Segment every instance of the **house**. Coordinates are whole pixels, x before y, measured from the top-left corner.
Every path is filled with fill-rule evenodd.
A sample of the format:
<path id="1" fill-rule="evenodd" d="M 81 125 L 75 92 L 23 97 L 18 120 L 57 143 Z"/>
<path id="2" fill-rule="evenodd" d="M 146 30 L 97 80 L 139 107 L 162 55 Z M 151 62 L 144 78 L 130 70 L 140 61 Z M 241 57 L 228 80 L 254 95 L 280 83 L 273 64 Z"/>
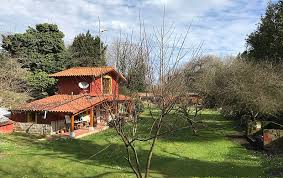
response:
<path id="1" fill-rule="evenodd" d="M 264 149 L 269 150 L 280 150 L 282 153 L 283 145 L 283 125 L 280 124 L 272 121 L 271 121 L 267 123 L 262 127 L 263 143 Z"/>
<path id="2" fill-rule="evenodd" d="M 281 150 L 282 152 L 283 144 L 283 125 L 280 124 L 272 121 L 249 121 L 247 127 L 247 138 L 249 142 L 257 146 L 266 150 L 272 150 L 270 151 Z"/>
<path id="3" fill-rule="evenodd" d="M 118 114 L 121 112 L 130 112 L 131 108 L 131 98 L 123 95 L 119 95 L 119 83 L 123 82 L 126 80 L 123 75 L 119 73 L 112 67 L 75 67 L 56 73 L 49 76 L 58 79 L 58 92 L 54 95 L 28 103 L 13 110 L 11 118 L 14 122 L 15 131 L 19 131 L 46 135 L 67 132 L 70 137 L 74 138 L 80 129 L 86 129 L 90 132 L 106 125 L 108 121 L 112 119 L 114 114 Z"/>
<path id="4" fill-rule="evenodd" d="M 11 113 L 10 113 L 8 109 L 4 108 L 0 108 L 0 133 L 12 133 L 13 131 L 13 123 L 9 118 Z"/>
<path id="5" fill-rule="evenodd" d="M 152 93 L 144 92 L 140 92 L 136 94 L 138 95 L 137 96 L 140 100 L 145 101 L 153 101 L 151 102 L 155 101 L 156 96 Z"/>

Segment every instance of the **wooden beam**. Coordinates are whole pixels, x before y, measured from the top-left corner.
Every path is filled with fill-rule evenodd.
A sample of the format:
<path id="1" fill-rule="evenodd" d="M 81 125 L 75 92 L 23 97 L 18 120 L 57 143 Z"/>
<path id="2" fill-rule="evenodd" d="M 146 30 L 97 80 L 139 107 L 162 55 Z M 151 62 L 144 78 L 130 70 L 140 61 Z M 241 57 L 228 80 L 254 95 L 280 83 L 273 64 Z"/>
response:
<path id="1" fill-rule="evenodd" d="M 70 131 L 73 132 L 74 130 L 74 115 L 72 113 L 71 118 Z"/>
<path id="2" fill-rule="evenodd" d="M 89 125 L 90 130 L 93 130 L 94 122 L 94 113 L 93 109 L 95 108 L 91 107 L 90 110 L 90 127 Z"/>
<path id="3" fill-rule="evenodd" d="M 73 138 L 75 137 L 74 128 L 74 116 L 72 113 L 71 117 L 70 130 L 70 137 Z"/>
<path id="4" fill-rule="evenodd" d="M 87 108 L 76 113 L 74 113 L 74 116 L 76 116 L 89 110 L 91 107 Z M 94 107 L 103 103 L 105 101 L 100 101 L 102 102 L 99 102 L 92 106 L 93 107 Z"/>
<path id="5" fill-rule="evenodd" d="M 130 115 L 132 112 L 132 103 L 133 102 L 129 101 L 127 103 L 127 111 Z"/>

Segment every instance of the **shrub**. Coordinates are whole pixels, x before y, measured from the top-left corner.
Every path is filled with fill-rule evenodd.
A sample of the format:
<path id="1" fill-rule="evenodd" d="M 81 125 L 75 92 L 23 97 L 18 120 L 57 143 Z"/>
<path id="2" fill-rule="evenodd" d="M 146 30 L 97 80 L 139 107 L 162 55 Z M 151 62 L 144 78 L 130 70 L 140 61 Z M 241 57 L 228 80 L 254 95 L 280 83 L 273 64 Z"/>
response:
<path id="1" fill-rule="evenodd" d="M 199 93 L 204 99 L 206 104 L 210 104 L 212 103 L 217 107 L 221 107 L 223 112 L 227 115 L 239 117 L 239 116 L 248 115 L 251 119 L 262 118 L 267 116 L 277 118 L 279 113 L 282 112 L 283 104 L 283 80 L 280 67 L 275 67 L 267 63 L 256 64 L 236 58 L 232 58 L 222 61 L 216 58 L 205 58 L 197 63 L 202 65 L 197 71 L 189 70 L 188 75 L 194 80 L 190 80 L 190 88 Z"/>

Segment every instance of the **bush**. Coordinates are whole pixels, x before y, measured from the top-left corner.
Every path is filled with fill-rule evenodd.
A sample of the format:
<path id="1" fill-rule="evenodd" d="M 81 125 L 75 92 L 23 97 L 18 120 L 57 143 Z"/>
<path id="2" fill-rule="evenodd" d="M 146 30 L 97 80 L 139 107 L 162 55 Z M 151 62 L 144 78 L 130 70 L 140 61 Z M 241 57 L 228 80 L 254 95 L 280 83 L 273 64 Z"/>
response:
<path id="1" fill-rule="evenodd" d="M 283 103 L 283 80 L 280 68 L 279 67 L 275 67 L 266 63 L 256 64 L 235 58 L 227 59 L 224 62 L 216 58 L 206 58 L 196 62 L 201 65 L 197 71 L 189 70 L 188 74 L 192 79 L 188 85 L 190 84 L 190 88 L 199 93 L 204 99 L 205 103 L 212 103 L 217 107 L 221 107 L 223 112 L 227 115 L 238 117 L 245 115 L 249 115 L 252 119 L 258 118 L 271 117 L 276 118 L 281 111 L 282 113 Z"/>

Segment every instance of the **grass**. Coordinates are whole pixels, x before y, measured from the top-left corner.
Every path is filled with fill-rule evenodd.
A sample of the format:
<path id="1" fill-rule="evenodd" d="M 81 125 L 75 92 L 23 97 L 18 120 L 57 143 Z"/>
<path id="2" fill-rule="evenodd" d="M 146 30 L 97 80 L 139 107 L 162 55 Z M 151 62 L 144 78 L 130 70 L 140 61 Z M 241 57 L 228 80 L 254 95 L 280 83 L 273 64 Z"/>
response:
<path id="1" fill-rule="evenodd" d="M 201 118 L 206 126 L 199 130 L 199 136 L 192 136 L 191 130 L 183 130 L 159 139 L 155 149 L 152 165 L 152 172 L 151 176 L 156 177 L 264 177 L 273 176 L 269 170 L 275 170 L 276 175 L 282 170 L 283 164 L 283 159 L 281 155 L 271 157 L 261 153 L 246 149 L 238 142 L 230 139 L 226 135 L 233 135 L 238 133 L 238 129 L 236 125 L 233 121 L 225 120 L 215 111 L 206 111 L 202 113 Z M 75 140 L 63 139 L 51 141 L 43 141 L 33 136 L 29 136 L 22 134 L 0 135 L 0 177 L 134 177 L 125 159 L 123 159 L 124 151 L 124 147 L 111 128 L 106 131 L 80 139 Z M 147 143 L 137 144 L 142 163 L 144 163 L 148 147 Z M 144 112 L 142 122 L 144 127 L 140 129 L 145 131 L 149 112 Z M 105 150 L 96 155 L 100 150 Z M 171 114 L 171 118 L 176 117 Z"/>

